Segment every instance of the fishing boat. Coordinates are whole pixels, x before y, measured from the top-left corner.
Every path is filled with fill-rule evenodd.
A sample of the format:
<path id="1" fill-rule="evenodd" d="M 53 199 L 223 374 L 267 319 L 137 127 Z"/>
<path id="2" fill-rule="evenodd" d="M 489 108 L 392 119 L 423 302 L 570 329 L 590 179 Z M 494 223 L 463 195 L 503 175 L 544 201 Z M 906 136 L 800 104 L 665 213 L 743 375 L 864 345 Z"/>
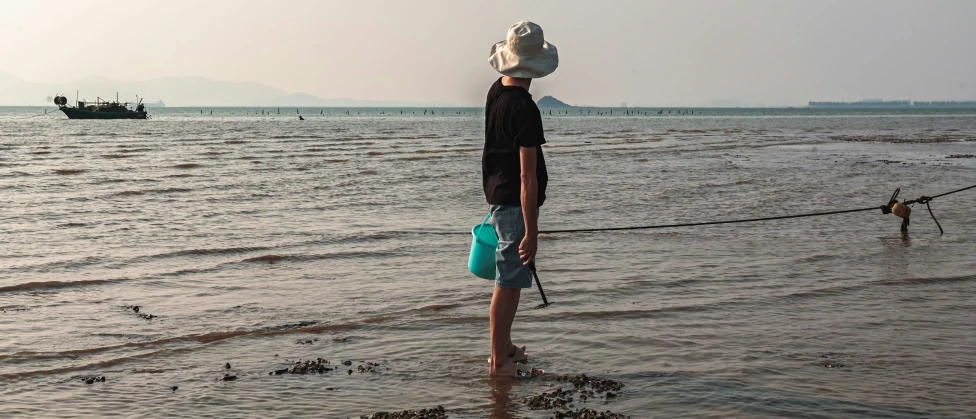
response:
<path id="1" fill-rule="evenodd" d="M 70 119 L 147 119 L 147 114 L 140 98 L 135 109 L 129 109 L 129 102 L 119 102 L 118 99 L 113 102 L 103 100 L 99 97 L 94 104 L 86 101 L 76 101 L 76 106 L 67 106 L 67 97 L 58 95 L 54 98 L 54 102 L 63 113 Z"/>

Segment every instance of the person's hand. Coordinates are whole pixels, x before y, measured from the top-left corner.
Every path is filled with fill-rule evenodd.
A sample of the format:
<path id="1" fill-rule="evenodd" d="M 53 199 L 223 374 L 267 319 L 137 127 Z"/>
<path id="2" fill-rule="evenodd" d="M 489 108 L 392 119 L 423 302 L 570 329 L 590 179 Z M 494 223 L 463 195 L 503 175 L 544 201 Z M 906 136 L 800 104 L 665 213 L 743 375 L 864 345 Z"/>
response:
<path id="1" fill-rule="evenodd" d="M 530 265 L 537 253 L 538 238 L 538 234 L 526 234 L 519 246 L 519 252 L 520 258 L 525 266 Z"/>

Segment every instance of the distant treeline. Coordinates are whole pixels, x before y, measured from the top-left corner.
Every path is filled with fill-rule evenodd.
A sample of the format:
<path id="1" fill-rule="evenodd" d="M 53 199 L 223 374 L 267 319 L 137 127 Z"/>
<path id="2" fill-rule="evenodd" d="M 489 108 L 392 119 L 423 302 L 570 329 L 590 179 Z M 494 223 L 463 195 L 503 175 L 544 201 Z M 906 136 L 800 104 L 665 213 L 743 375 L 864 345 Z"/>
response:
<path id="1" fill-rule="evenodd" d="M 812 101 L 808 102 L 808 107 L 976 107 L 976 100 L 962 101 L 913 101 L 905 100 L 877 101 L 874 100 L 870 101 L 842 102 L 822 102 Z"/>

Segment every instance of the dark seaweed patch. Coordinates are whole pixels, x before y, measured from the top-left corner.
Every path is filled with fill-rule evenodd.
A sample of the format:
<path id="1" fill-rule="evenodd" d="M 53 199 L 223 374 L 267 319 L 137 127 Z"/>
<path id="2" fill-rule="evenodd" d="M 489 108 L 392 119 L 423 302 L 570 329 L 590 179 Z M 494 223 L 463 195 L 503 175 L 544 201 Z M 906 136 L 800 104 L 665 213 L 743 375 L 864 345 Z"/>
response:
<path id="1" fill-rule="evenodd" d="M 83 173 L 85 171 L 82 169 L 58 169 L 54 172 L 59 175 L 71 175 Z"/>
<path id="2" fill-rule="evenodd" d="M 436 408 L 430 409 L 415 410 L 411 411 L 405 410 L 397 412 L 377 412 L 368 416 L 360 416 L 360 419 L 442 419 L 447 418 L 445 409 L 441 406 L 437 406 Z"/>
<path id="3" fill-rule="evenodd" d="M 618 381 L 601 378 L 592 378 L 582 374 L 574 376 L 563 375 L 550 378 L 561 383 L 571 384 L 573 389 L 557 388 L 556 390 L 525 398 L 521 400 L 532 410 L 554 410 L 553 417 L 558 418 L 585 418 L 618 419 L 629 418 L 629 416 L 608 411 L 601 412 L 586 408 L 579 408 L 572 410 L 574 402 L 585 403 L 590 399 L 600 397 L 602 394 L 606 403 L 615 398 L 624 385 Z"/>

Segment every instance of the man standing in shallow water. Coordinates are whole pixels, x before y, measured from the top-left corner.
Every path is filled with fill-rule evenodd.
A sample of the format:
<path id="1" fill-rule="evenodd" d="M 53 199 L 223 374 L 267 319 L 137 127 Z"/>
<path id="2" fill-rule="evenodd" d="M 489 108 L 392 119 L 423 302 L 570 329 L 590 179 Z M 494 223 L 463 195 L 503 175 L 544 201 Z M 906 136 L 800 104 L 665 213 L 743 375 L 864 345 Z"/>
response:
<path id="1" fill-rule="evenodd" d="M 538 221 L 539 209 L 545 200 L 548 177 L 542 147 L 545 142 L 540 111 L 528 91 L 533 78 L 540 78 L 552 73 L 558 67 L 558 56 L 555 46 L 546 42 L 541 28 L 532 22 L 522 21 L 509 28 L 507 38 L 492 47 L 489 62 L 502 76 L 491 87 L 487 95 L 486 112 L 485 143 L 482 160 L 483 186 L 498 244 L 496 251 L 496 278 L 490 309 L 490 337 L 491 351 L 489 372 L 490 376 L 526 378 L 542 375 L 543 370 L 528 367 L 525 346 L 517 347 L 512 343 L 511 332 L 521 290 L 532 286 L 530 267 L 534 267 L 538 241 Z"/>

